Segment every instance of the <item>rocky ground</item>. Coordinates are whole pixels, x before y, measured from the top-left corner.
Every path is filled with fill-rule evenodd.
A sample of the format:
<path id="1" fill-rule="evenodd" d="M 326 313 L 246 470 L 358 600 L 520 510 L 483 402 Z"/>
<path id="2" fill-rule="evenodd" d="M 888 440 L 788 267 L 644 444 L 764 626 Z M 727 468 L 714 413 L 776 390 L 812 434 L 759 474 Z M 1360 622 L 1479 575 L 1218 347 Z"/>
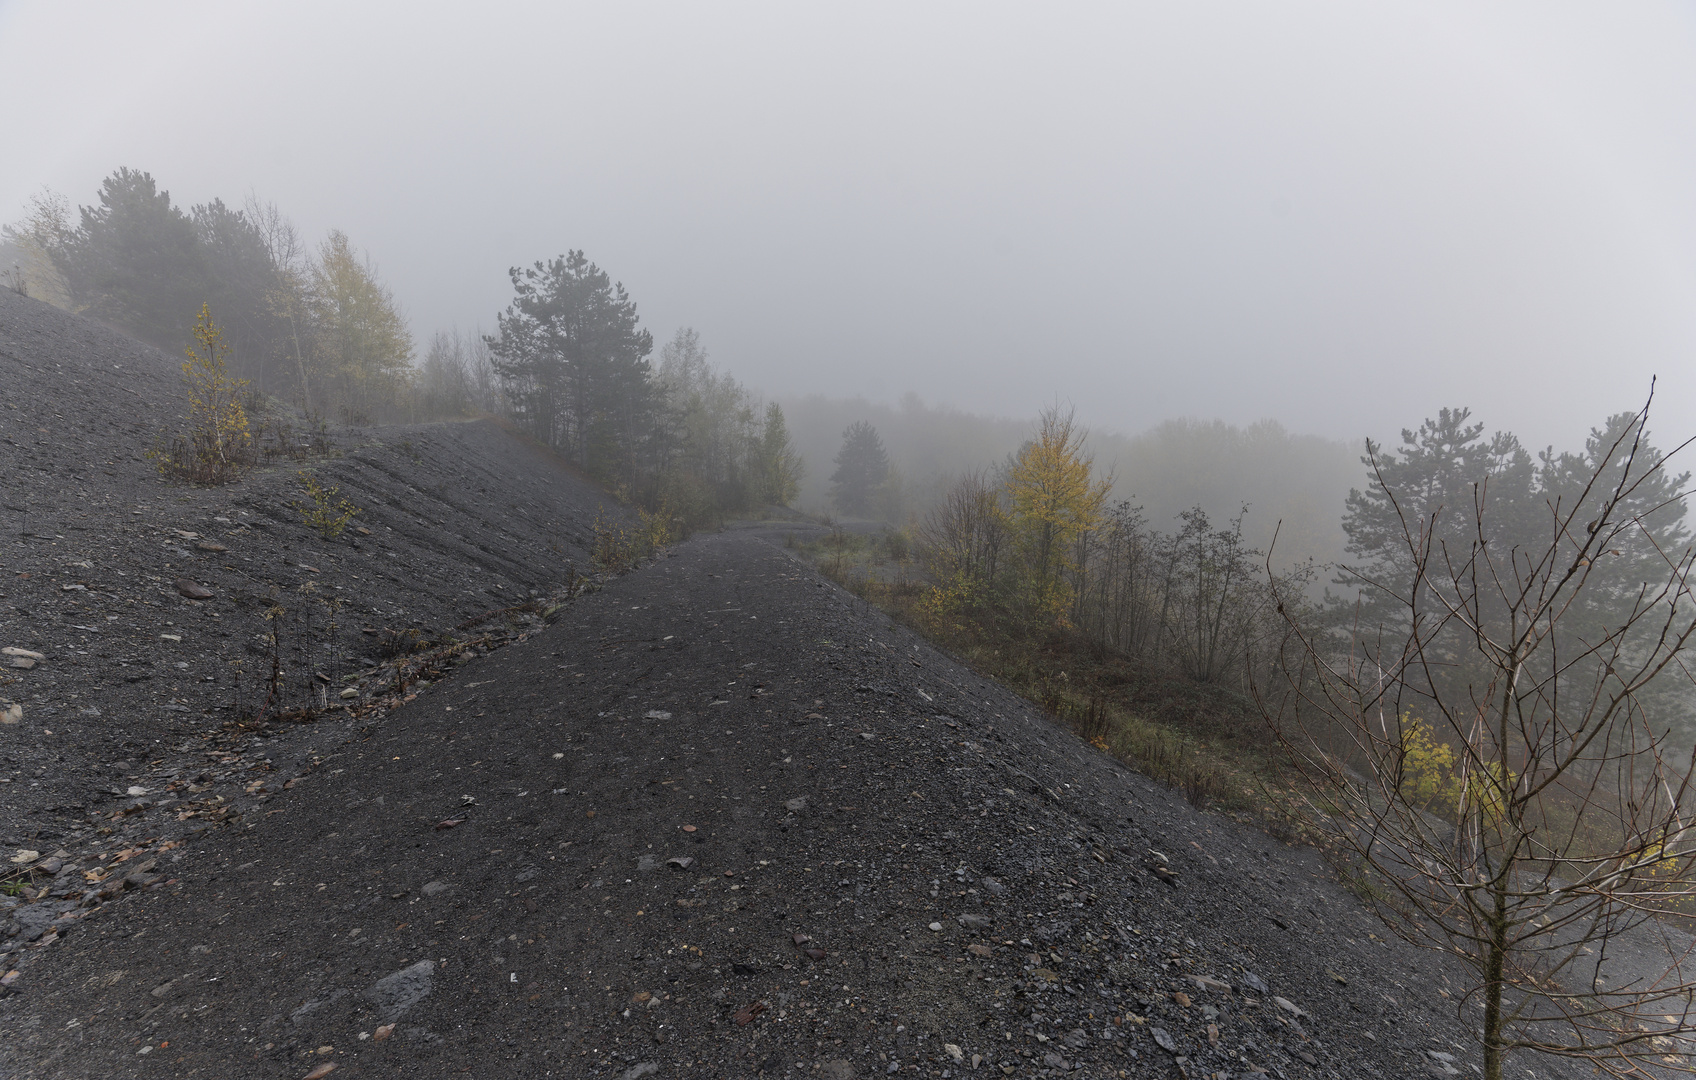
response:
<path id="1" fill-rule="evenodd" d="M 0 1077 L 873 1076 L 1393 1077 L 1473 1073 L 1475 1057 L 1443 962 L 1390 940 L 1315 854 L 1186 806 L 825 581 L 783 546 L 789 529 L 741 529 L 689 541 L 656 562 L 587 591 L 576 574 L 600 498 L 566 469 L 486 423 L 343 433 L 343 458 L 312 463 L 363 507 L 367 534 L 328 544 L 291 518 L 293 462 L 211 493 L 158 485 L 135 445 L 172 399 L 170 362 L 105 330 L 9 296 L 0 301 L 0 380 L 37 396 L 0 411 L 6 505 L 21 516 L 0 592 L 0 640 L 43 657 L 0 689 L 23 713 L 0 729 L 0 836 L 21 895 L 0 902 Z M 337 593 L 337 630 L 292 636 L 290 716 L 254 724 L 231 672 L 271 662 L 251 649 L 275 606 L 305 609 Z M 399 675 L 374 642 L 412 627 L 439 644 Z M 179 594 L 178 576 L 212 590 L 203 602 Z M 134 391 L 149 411 L 109 411 Z M 114 363 L 147 372 L 109 380 Z M 1557 1075 L 1528 1061 L 1514 1075 Z"/>

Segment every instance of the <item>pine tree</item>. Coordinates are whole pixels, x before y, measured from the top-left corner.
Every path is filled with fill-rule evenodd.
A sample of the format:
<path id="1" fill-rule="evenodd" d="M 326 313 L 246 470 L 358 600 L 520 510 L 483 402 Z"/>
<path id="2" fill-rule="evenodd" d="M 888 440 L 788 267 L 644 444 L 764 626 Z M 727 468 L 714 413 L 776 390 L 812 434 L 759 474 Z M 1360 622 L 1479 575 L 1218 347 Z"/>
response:
<path id="1" fill-rule="evenodd" d="M 190 332 L 191 314 L 210 296 L 208 272 L 194 221 L 171 203 L 169 192 L 158 189 L 152 175 L 122 167 L 102 181 L 98 205 L 80 207 L 80 224 L 54 252 L 55 261 L 66 279 L 75 308 L 123 326 L 160 347 L 173 347 Z"/>
<path id="2" fill-rule="evenodd" d="M 623 288 L 577 250 L 555 259 L 508 271 L 516 298 L 498 318 L 499 332 L 487 339 L 495 366 L 506 385 L 520 419 L 534 436 L 556 447 L 603 479 L 629 481 L 633 477 L 638 449 L 650 424 L 655 401 L 651 392 L 649 356 L 653 347 L 652 334 L 640 328 L 635 303 Z"/>
<path id="3" fill-rule="evenodd" d="M 832 500 L 841 513 L 852 516 L 868 516 L 875 512 L 879 490 L 890 475 L 888 457 L 877 430 L 868 421 L 857 421 L 844 430 L 843 443 L 833 462 L 837 468 L 830 478 L 832 486 Z"/>

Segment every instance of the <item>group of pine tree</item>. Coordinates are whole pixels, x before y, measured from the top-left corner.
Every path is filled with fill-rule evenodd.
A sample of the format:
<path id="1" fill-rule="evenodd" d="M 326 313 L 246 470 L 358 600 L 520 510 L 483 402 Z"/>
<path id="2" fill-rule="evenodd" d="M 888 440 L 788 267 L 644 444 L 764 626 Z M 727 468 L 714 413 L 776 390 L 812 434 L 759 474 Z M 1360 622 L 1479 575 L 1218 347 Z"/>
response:
<path id="1" fill-rule="evenodd" d="M 332 231 L 313 248 L 276 206 L 250 198 L 240 210 L 218 199 L 184 210 L 147 173 L 121 167 L 103 181 L 94 204 L 78 207 L 74 221 L 66 200 L 47 192 L 35 198 L 23 220 L 3 230 L 11 286 L 56 305 L 98 318 L 174 354 L 211 328 L 235 378 L 246 382 L 257 407 L 269 396 L 316 417 L 354 424 L 488 413 L 503 416 L 629 498 L 698 523 L 765 504 L 794 502 L 804 470 L 779 405 L 764 402 L 710 363 L 695 331 L 682 328 L 658 353 L 625 288 L 578 251 L 510 271 L 514 296 L 491 335 L 451 330 L 434 335 L 421 358 L 394 295 L 344 232 Z"/>

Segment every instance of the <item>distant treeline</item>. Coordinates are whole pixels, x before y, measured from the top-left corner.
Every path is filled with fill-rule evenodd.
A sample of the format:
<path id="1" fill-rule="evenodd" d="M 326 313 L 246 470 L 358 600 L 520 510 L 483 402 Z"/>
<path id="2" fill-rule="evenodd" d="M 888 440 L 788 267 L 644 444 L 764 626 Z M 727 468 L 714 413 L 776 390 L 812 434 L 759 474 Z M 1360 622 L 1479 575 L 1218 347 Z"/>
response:
<path id="1" fill-rule="evenodd" d="M 1644 585 L 1691 543 L 1683 494 L 1691 474 L 1667 472 L 1640 413 L 1608 416 L 1576 451 L 1531 453 L 1509 432 L 1490 433 L 1459 407 L 1404 432 L 1396 451 L 1370 444 L 1336 494 L 1284 525 L 1310 528 L 1337 523 L 1345 549 L 1328 566 L 1279 557 L 1269 581 L 1266 554 L 1246 533 L 1244 511 L 1216 518 L 1194 503 L 1168 525 L 1129 500 L 1116 498 L 1102 463 L 1069 413 L 1050 410 L 1011 458 L 963 473 L 917 522 L 918 549 L 935 583 L 926 606 L 934 618 L 965 617 L 1038 635 L 1064 630 L 1082 635 L 1093 646 L 1191 679 L 1243 689 L 1280 660 L 1276 646 L 1293 617 L 1345 666 L 1371 641 L 1408 635 L 1410 595 L 1424 605 L 1445 580 L 1476 571 L 1476 551 L 1489 551 L 1504 590 L 1554 541 L 1558 552 L 1568 540 L 1547 535 L 1547 508 L 1576 505 L 1591 488 L 1612 491 L 1629 472 L 1633 485 L 1618 512 L 1633 524 L 1593 565 L 1585 563 L 1586 599 L 1563 614 L 1571 642 L 1603 640 L 1640 610 L 1665 601 Z M 1229 460 L 1260 445 L 1280 455 L 1272 465 L 1241 463 L 1247 480 L 1299 464 L 1304 442 L 1263 426 L 1246 432 L 1189 425 L 1163 428 L 1131 448 L 1191 447 L 1191 462 Z M 1658 681 L 1640 696 L 1662 721 L 1696 733 L 1687 687 Z M 1485 677 L 1457 659 L 1467 651 L 1445 636 L 1427 680 L 1455 695 Z M 1482 602 L 1449 636 L 1477 631 L 1508 640 L 1508 615 Z M 1196 493 L 1206 492 L 1206 471 L 1193 467 Z"/>
<path id="2" fill-rule="evenodd" d="M 1358 483 L 1360 446 L 1316 436 L 1292 434 L 1270 419 L 1243 428 L 1218 421 L 1170 420 L 1135 436 L 1093 430 L 1087 437 L 1088 450 L 1101 476 L 1111 481 L 1111 499 L 1137 506 L 1148 525 L 1166 532 L 1183 528 L 1182 516 L 1197 506 L 1217 521 L 1235 518 L 1247 507 L 1242 529 L 1250 545 L 1265 549 L 1278 529 L 1278 562 L 1312 559 L 1325 564 L 1342 558 L 1346 537 L 1340 525 L 1340 507 L 1352 484 Z M 832 461 L 852 424 L 866 422 L 876 430 L 888 458 L 888 476 L 864 515 L 901 525 L 920 519 L 947 494 L 960 477 L 988 467 L 1004 468 L 1038 431 L 1035 421 L 983 416 L 926 404 L 910 393 L 896 405 L 817 396 L 783 400 L 799 450 L 810 462 Z M 844 513 L 828 468 L 810 472 L 798 498 L 802 508 Z"/>

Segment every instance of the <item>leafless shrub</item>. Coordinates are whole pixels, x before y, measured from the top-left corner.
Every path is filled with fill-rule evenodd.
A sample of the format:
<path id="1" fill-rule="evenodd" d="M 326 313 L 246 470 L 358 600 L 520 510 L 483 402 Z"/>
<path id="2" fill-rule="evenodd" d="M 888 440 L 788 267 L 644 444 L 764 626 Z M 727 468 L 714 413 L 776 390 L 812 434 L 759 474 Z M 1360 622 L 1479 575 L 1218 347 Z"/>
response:
<path id="1" fill-rule="evenodd" d="M 1256 698 L 1308 782 L 1313 799 L 1370 882 L 1381 915 L 1408 940 L 1457 956 L 1476 979 L 1463 1001 L 1481 1009 L 1485 1077 L 1500 1080 L 1505 1055 L 1524 1050 L 1581 1059 L 1609 1076 L 1642 1076 L 1654 1061 L 1684 1067 L 1682 1038 L 1696 1028 L 1692 945 L 1673 923 L 1689 909 L 1696 872 L 1696 829 L 1686 816 L 1692 762 L 1672 756 L 1665 719 L 1654 712 L 1668 680 L 1690 681 L 1688 652 L 1696 634 L 1693 549 L 1667 550 L 1645 524 L 1665 461 L 1643 442 L 1647 405 L 1566 498 L 1549 496 L 1531 542 L 1510 546 L 1483 524 L 1491 509 L 1487 481 L 1475 484 L 1468 529 L 1456 532 L 1442 508 L 1410 513 L 1409 492 L 1390 492 L 1377 448 L 1368 446 L 1375 473 L 1401 521 L 1394 576 L 1359 575 L 1358 586 L 1381 601 L 1382 623 L 1322 636 L 1294 614 L 1300 597 L 1273 581 L 1287 629 L 1274 678 L 1257 682 Z M 1410 795 L 1411 745 L 1432 730 L 1456 755 L 1437 815 Z M 1649 541 L 1655 567 L 1644 583 L 1619 591 L 1610 563 Z"/>

